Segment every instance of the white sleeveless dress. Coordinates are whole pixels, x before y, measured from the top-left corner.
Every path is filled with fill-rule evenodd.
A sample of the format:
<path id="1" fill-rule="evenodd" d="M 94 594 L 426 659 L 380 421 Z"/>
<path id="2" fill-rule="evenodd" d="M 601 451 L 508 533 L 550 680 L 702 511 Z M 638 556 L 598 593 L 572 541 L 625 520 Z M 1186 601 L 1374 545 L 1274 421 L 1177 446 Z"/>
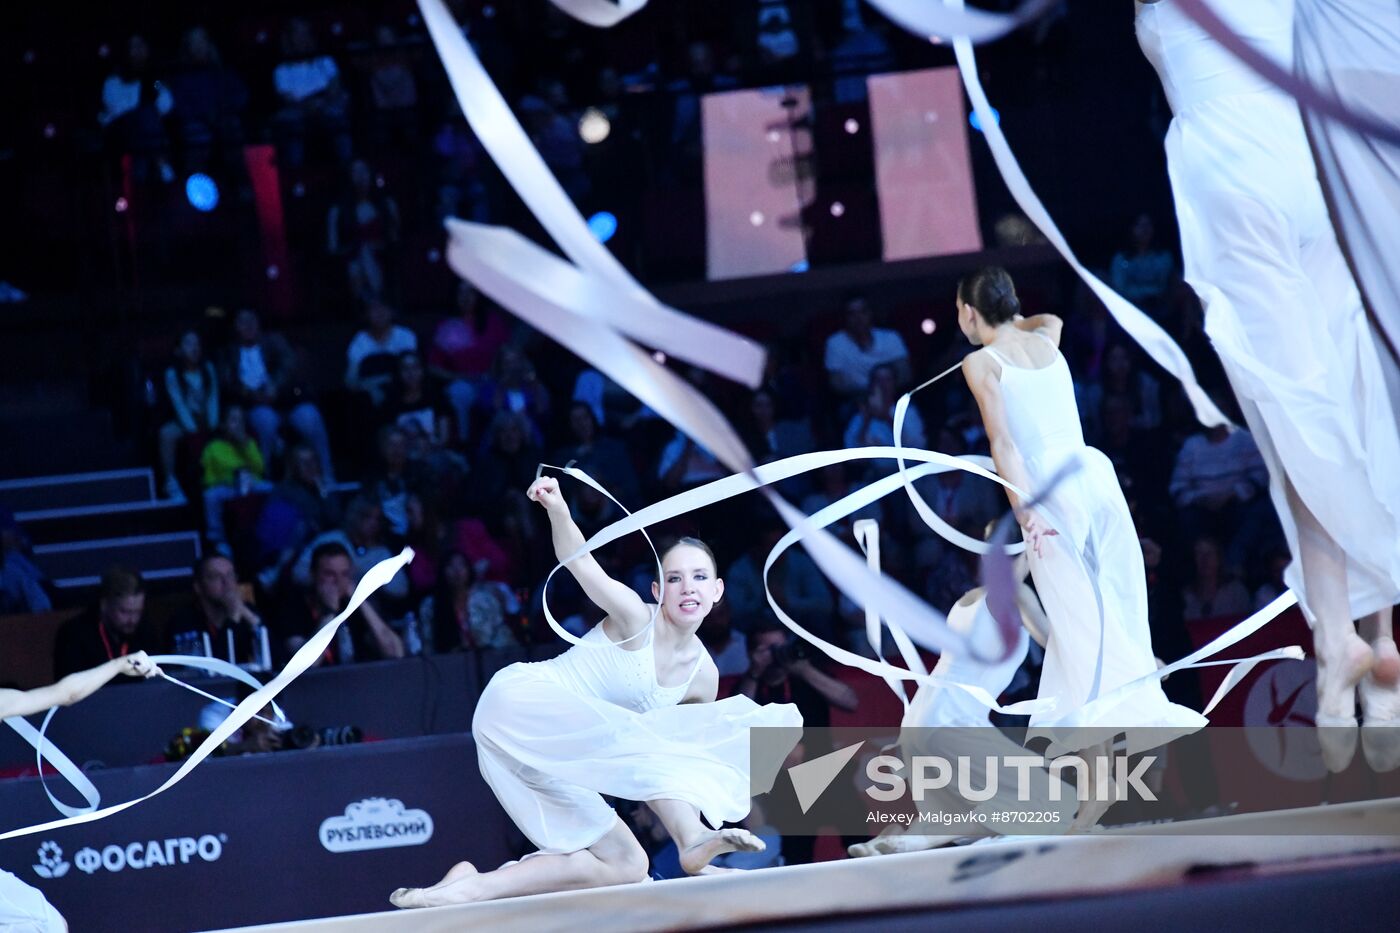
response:
<path id="1" fill-rule="evenodd" d="M 1298 532 L 1285 498 L 1285 478 L 1346 554 L 1351 613 L 1356 618 L 1400 601 L 1400 440 L 1375 341 L 1331 224 L 1296 103 L 1242 65 L 1183 14 L 1172 0 L 1137 6 L 1136 29 L 1140 45 L 1159 75 L 1174 114 L 1165 144 L 1181 235 L 1186 279 L 1204 303 L 1206 327 L 1269 469 L 1272 498 L 1295 559 L 1284 576 L 1307 610 L 1308 602 L 1298 561 Z M 1293 0 L 1250 0 L 1213 5 L 1234 30 L 1286 69 L 1292 66 Z"/>
<path id="2" fill-rule="evenodd" d="M 678 705 L 703 662 L 702 655 L 684 683 L 666 688 L 656 680 L 652 626 L 632 651 L 611 642 L 600 623 L 583 636 L 585 642 L 550 660 L 511 664 L 489 680 L 474 714 L 473 729 L 482 774 L 516 825 L 542 853 L 567 853 L 589 848 L 613 828 L 617 816 L 601 795 L 636 801 L 674 798 L 694 805 L 713 827 L 742 819 L 749 813 L 751 792 L 749 729 L 760 725 L 801 729 L 802 719 L 795 706 L 788 704 L 759 705 L 741 695 L 714 702 Z"/>
<path id="3" fill-rule="evenodd" d="M 67 929 L 65 922 L 40 891 L 24 883 L 8 872 L 0 870 L 0 931 L 7 933 L 59 933 Z"/>
<path id="4" fill-rule="evenodd" d="M 1029 735 L 1050 737 L 1052 753 L 1080 750 L 1128 729 L 1128 753 L 1159 745 L 1203 727 L 1208 721 L 1195 711 L 1168 701 L 1158 680 L 1150 680 L 1087 720 L 1080 714 L 1072 726 L 1063 721 L 1090 701 L 1157 669 L 1148 621 L 1145 570 L 1138 536 L 1111 462 L 1102 452 L 1085 444 L 1068 364 L 1058 350 L 1051 364 L 1035 370 L 1014 366 L 991 346 L 985 349 L 1001 366 L 1000 380 L 1008 428 L 1028 471 L 1032 495 L 1044 495 L 1042 514 L 1060 536 L 1045 538 L 1044 558 L 1028 550 L 1029 567 L 1050 624 L 1038 695 L 1057 699 L 1055 710 L 1031 717 Z M 1096 600 L 1085 571 L 1091 574 L 1103 602 L 1102 669 L 1097 695 L 1092 690 L 1100 646 L 1100 621 Z M 1070 464 L 1078 467 L 1047 493 L 1043 492 L 1059 471 Z M 1087 565 L 1082 568 L 1064 545 L 1072 543 Z"/>
<path id="5" fill-rule="evenodd" d="M 988 708 L 963 690 L 936 684 L 924 684 L 919 686 L 903 718 L 902 727 L 989 727 Z M 1004 660 L 988 664 L 947 652 L 940 655 L 931 674 L 952 681 L 980 687 L 993 697 L 998 697 L 1009 685 L 1026 657 L 1029 641 L 1026 631 L 1021 627 L 1015 647 Z M 949 628 L 966 635 L 977 654 L 986 657 L 999 655 L 1003 650 L 999 628 L 986 607 L 985 595 L 968 604 L 958 603 L 946 614 Z"/>

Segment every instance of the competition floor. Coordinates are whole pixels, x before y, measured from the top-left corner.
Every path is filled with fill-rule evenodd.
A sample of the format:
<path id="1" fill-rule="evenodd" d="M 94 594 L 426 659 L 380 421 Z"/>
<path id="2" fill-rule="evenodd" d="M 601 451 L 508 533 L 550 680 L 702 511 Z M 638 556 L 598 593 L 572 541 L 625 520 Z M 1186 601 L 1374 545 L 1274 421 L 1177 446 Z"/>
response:
<path id="1" fill-rule="evenodd" d="M 878 927 L 885 930 L 1089 930 L 1109 922 L 1134 933 L 1144 930 L 1400 930 L 1400 803 L 1399 799 L 1242 816 L 1058 839 L 1024 837 L 993 844 L 528 897 L 473 905 L 380 913 L 241 928 L 304 933 L 432 933 L 470 929 L 627 933 L 631 931 L 757 928 L 829 931 Z"/>

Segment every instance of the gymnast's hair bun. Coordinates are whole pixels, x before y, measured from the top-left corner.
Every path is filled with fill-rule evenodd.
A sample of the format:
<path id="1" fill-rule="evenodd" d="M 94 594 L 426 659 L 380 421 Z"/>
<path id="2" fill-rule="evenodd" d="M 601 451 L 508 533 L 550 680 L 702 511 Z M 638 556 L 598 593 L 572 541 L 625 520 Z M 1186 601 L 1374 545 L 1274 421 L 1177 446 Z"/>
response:
<path id="1" fill-rule="evenodd" d="M 962 302 L 975 308 L 988 323 L 994 326 L 1010 321 L 1022 311 L 1012 279 L 1004 268 L 992 266 L 981 269 L 961 281 L 958 288 L 958 296 Z"/>

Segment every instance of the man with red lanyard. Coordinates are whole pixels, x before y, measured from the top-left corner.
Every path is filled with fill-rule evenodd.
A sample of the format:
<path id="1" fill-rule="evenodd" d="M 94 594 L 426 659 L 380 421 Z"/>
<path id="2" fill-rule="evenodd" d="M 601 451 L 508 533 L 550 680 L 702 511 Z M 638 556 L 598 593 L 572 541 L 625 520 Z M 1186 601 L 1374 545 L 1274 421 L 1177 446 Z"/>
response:
<path id="1" fill-rule="evenodd" d="M 144 582 L 138 572 L 122 566 L 113 566 L 103 574 L 97 606 L 61 626 L 56 637 L 54 651 L 54 676 L 60 678 L 75 672 L 95 667 L 107 661 L 141 651 L 158 649 L 142 624 L 145 604 Z"/>

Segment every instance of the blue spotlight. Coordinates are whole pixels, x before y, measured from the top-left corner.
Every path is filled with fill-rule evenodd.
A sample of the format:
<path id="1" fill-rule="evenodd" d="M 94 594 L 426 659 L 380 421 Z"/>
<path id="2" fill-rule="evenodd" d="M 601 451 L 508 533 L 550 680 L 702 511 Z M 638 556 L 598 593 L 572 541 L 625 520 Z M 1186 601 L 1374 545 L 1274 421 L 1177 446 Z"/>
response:
<path id="1" fill-rule="evenodd" d="M 219 192 L 217 184 L 211 177 L 203 173 L 194 173 L 188 177 L 185 188 L 188 201 L 197 211 L 206 212 L 214 210 L 219 202 Z"/>
<path id="2" fill-rule="evenodd" d="M 618 227 L 617 218 L 612 213 L 605 211 L 600 211 L 591 216 L 587 222 L 589 229 L 600 242 L 605 243 L 609 241 L 616 232 Z"/>
<path id="3" fill-rule="evenodd" d="M 974 129 L 980 132 L 982 131 L 982 125 L 976 110 L 969 115 L 969 123 Z M 991 108 L 994 123 L 999 126 L 1000 120 L 999 113 L 995 108 Z"/>

